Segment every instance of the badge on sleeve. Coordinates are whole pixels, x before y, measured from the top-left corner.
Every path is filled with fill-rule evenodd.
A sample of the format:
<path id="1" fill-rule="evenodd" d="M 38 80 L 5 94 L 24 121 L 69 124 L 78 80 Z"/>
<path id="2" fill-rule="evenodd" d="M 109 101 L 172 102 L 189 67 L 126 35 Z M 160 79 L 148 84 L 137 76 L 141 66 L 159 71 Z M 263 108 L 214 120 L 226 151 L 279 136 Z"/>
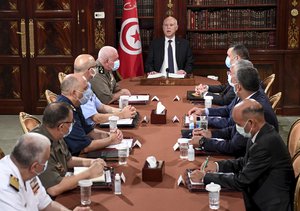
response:
<path id="1" fill-rule="evenodd" d="M 19 179 L 11 174 L 10 173 L 10 177 L 9 184 L 10 186 L 17 191 L 19 191 L 19 185 L 20 187 L 19 183 Z"/>

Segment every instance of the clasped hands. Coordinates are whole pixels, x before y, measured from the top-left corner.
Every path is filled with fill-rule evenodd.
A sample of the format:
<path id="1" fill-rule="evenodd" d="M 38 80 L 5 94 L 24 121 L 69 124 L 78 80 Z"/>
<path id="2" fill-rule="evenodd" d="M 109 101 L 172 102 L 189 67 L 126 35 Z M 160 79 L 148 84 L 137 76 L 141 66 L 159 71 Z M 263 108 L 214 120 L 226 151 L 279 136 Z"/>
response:
<path id="1" fill-rule="evenodd" d="M 122 118 L 134 118 L 136 116 L 137 112 L 135 107 L 130 105 L 129 105 L 125 107 L 124 107 L 121 112 Z"/>
<path id="2" fill-rule="evenodd" d="M 193 171 L 192 171 L 190 175 L 190 179 L 194 182 L 203 182 L 204 177 L 206 173 L 210 173 L 217 172 L 217 165 L 216 163 L 212 161 L 208 161 L 208 163 L 207 163 L 204 161 L 201 166 L 200 169 L 196 169 Z"/>

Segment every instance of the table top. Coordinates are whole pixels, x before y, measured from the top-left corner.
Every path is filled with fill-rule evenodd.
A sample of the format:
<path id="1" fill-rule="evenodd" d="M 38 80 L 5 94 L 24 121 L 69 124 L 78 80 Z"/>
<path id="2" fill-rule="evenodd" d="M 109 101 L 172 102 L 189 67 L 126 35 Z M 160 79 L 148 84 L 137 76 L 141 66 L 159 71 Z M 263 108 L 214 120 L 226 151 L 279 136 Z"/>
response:
<path id="1" fill-rule="evenodd" d="M 136 128 L 122 129 L 124 136 L 131 137 L 139 140 L 142 144 L 142 148 L 134 148 L 132 153 L 128 159 L 128 164 L 124 166 L 120 166 L 116 163 L 107 163 L 115 167 L 115 173 L 124 173 L 127 182 L 122 183 L 122 195 L 118 196 L 111 191 L 98 190 L 92 189 L 92 202 L 91 207 L 95 210 L 120 210 L 124 211 L 129 210 L 133 211 L 150 210 L 187 210 L 191 211 L 196 210 L 209 210 L 208 203 L 208 192 L 203 192 L 191 193 L 185 186 L 177 186 L 177 180 L 181 174 L 183 176 L 186 169 L 199 167 L 206 157 L 195 157 L 195 161 L 190 161 L 179 159 L 179 151 L 174 151 L 173 146 L 181 135 L 181 131 L 183 123 L 183 115 L 187 113 L 194 105 L 186 100 L 186 96 L 187 90 L 193 90 L 195 86 L 148 86 L 140 85 L 138 77 L 133 79 L 127 79 L 120 82 L 121 88 L 128 88 L 132 94 L 150 94 L 150 99 L 154 96 L 158 97 L 167 110 L 167 124 L 153 124 L 149 123 L 145 125 L 139 124 Z M 152 155 L 158 159 L 165 161 L 165 172 L 162 182 L 142 182 L 142 171 L 146 158 Z M 240 211 L 245 210 L 242 194 L 239 192 L 224 192 L 220 192 L 220 210 Z M 56 200 L 70 208 L 80 205 L 80 195 L 78 190 L 73 190 L 56 198 Z M 151 110 L 156 108 L 157 102 L 152 101 L 145 105 L 135 105 L 142 119 L 145 116 L 150 119 Z M 218 82 L 211 79 L 200 77 L 196 78 L 197 83 L 212 84 L 218 84 Z M 216 156 L 211 156 L 211 160 L 218 160 L 229 157 Z M 175 115 L 180 119 L 180 123 L 173 123 L 172 119 Z M 180 96 L 180 101 L 173 101 L 176 95 Z"/>

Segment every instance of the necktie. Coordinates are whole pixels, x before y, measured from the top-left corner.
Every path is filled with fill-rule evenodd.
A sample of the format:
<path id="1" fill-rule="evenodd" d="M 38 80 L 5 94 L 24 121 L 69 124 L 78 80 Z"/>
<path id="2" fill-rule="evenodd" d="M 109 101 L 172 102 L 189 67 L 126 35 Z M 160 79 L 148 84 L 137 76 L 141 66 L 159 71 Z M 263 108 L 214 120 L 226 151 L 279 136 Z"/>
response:
<path id="1" fill-rule="evenodd" d="M 174 66 L 173 55 L 172 44 L 171 46 L 172 40 L 168 40 L 169 43 L 168 48 L 168 63 L 169 73 L 174 73 Z"/>

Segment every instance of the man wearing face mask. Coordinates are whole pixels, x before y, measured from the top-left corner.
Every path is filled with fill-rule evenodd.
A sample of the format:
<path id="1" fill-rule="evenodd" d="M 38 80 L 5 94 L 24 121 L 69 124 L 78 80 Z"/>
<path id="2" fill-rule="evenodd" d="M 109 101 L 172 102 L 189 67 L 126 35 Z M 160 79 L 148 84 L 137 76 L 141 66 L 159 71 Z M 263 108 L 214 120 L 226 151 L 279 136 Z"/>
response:
<path id="1" fill-rule="evenodd" d="M 105 147 L 109 145 L 114 144 L 120 143 L 123 137 L 122 132 L 118 129 L 114 132 L 110 133 L 102 131 L 88 124 L 85 119 L 80 106 L 86 103 L 91 98 L 92 92 L 88 87 L 88 83 L 82 75 L 78 74 L 73 74 L 67 76 L 63 81 L 61 85 L 61 95 L 57 99 L 58 102 L 65 102 L 73 107 L 73 116 L 75 121 L 72 130 L 70 134 L 64 138 L 72 155 L 78 156 L 82 152 L 86 153 L 87 152 L 94 151 Z"/>
<path id="2" fill-rule="evenodd" d="M 258 71 L 253 67 L 249 61 L 245 60 L 240 60 L 234 64 L 232 68 L 233 68 L 234 76 L 232 77 L 235 89 L 237 93 L 237 97 L 233 100 L 232 107 L 234 107 L 237 103 L 246 99 L 254 99 L 260 103 L 263 106 L 265 118 L 268 123 L 274 126 L 274 127 L 278 132 L 278 123 L 277 118 L 271 106 L 268 98 L 264 92 L 260 87 L 260 83 Z M 228 111 L 230 116 L 229 121 L 232 122 L 230 125 L 221 129 L 201 131 L 195 128 L 192 144 L 200 146 L 204 151 L 220 152 L 218 153 L 233 155 L 237 157 L 244 155 L 246 148 L 246 142 L 244 137 L 239 134 L 234 126 L 234 122 L 232 116 L 232 110 Z M 211 138 L 220 138 L 225 140 L 219 141 Z M 215 121 L 221 121 L 221 118 L 215 118 Z"/>
<path id="3" fill-rule="evenodd" d="M 229 105 L 235 97 L 235 94 L 233 90 L 233 85 L 231 81 L 231 77 L 230 70 L 231 65 L 240 59 L 244 59 L 248 60 L 250 59 L 248 49 L 242 44 L 237 44 L 229 47 L 227 51 L 227 56 L 225 60 L 225 64 L 228 68 L 227 72 L 228 80 L 227 78 L 228 83 L 223 85 L 207 85 L 201 84 L 195 87 L 195 91 L 198 95 L 207 96 L 213 96 L 212 104 L 213 103 L 214 104 L 223 106 L 224 105 Z"/>
<path id="4" fill-rule="evenodd" d="M 267 211 L 292 211 L 295 182 L 295 178 L 290 156 L 286 146 L 280 136 L 276 131 L 273 126 L 266 122 L 263 106 L 253 99 L 246 99 L 234 106 L 233 113 L 233 118 L 235 122 L 237 131 L 243 136 L 248 137 L 247 142 L 246 152 L 245 156 L 234 160 L 226 160 L 214 162 L 209 162 L 204 171 L 196 170 L 192 172 L 191 177 L 194 182 L 203 181 L 205 185 L 213 182 L 222 186 L 222 187 L 234 189 L 243 192 L 245 205 L 247 211 Z"/>
<path id="5" fill-rule="evenodd" d="M 120 65 L 120 61 L 118 58 L 118 53 L 116 49 L 110 46 L 104 46 L 99 50 L 97 62 L 99 63 L 98 72 L 95 76 L 91 81 L 92 89 L 100 101 L 105 104 L 109 104 L 119 99 L 120 96 L 125 95 L 132 95 L 128 89 L 121 89 L 117 83 L 111 71 L 117 71 Z"/>
<path id="6" fill-rule="evenodd" d="M 132 106 L 127 106 L 121 110 L 118 108 L 113 107 L 102 103 L 94 93 L 92 95 L 89 101 L 81 106 L 82 111 L 85 118 L 89 125 L 93 125 L 101 123 L 108 122 L 108 118 L 113 115 L 117 116 L 121 119 L 126 118 L 134 118 L 136 114 L 136 109 Z M 88 89 L 91 89 L 91 85 L 89 82 L 96 74 L 96 62 L 92 56 L 88 54 L 81 54 L 75 59 L 74 66 L 74 73 L 79 74 L 83 76 L 87 79 L 88 83 Z"/>
<path id="7" fill-rule="evenodd" d="M 79 180 L 86 179 L 91 179 L 102 175 L 105 162 L 101 159 L 90 159 L 72 156 L 63 138 L 69 135 L 72 129 L 74 123 L 72 107 L 64 102 L 56 102 L 48 105 L 45 109 L 43 115 L 43 120 L 41 125 L 31 131 L 46 136 L 51 141 L 50 156 L 48 160 L 48 165 L 45 171 L 38 176 L 50 196 L 54 197 L 66 191 L 76 188 Z M 81 166 L 89 167 L 87 170 L 79 174 L 65 177 L 68 170 L 74 167 L 78 167 Z"/>
<path id="8" fill-rule="evenodd" d="M 41 174 L 47 167 L 47 163 L 50 153 L 50 142 L 48 138 L 40 134 L 34 133 L 28 133 L 21 136 L 14 147 L 11 154 L 6 156 L 0 160 L 0 172 L 1 170 L 0 179 L 1 180 L 0 187 L 0 204 L 1 210 L 9 211 L 14 210 L 25 210 L 36 211 L 40 210 L 47 211 L 68 211 L 69 209 L 51 199 L 47 194 L 37 175 Z M 90 207 L 76 207 L 73 211 L 89 211 Z"/>

